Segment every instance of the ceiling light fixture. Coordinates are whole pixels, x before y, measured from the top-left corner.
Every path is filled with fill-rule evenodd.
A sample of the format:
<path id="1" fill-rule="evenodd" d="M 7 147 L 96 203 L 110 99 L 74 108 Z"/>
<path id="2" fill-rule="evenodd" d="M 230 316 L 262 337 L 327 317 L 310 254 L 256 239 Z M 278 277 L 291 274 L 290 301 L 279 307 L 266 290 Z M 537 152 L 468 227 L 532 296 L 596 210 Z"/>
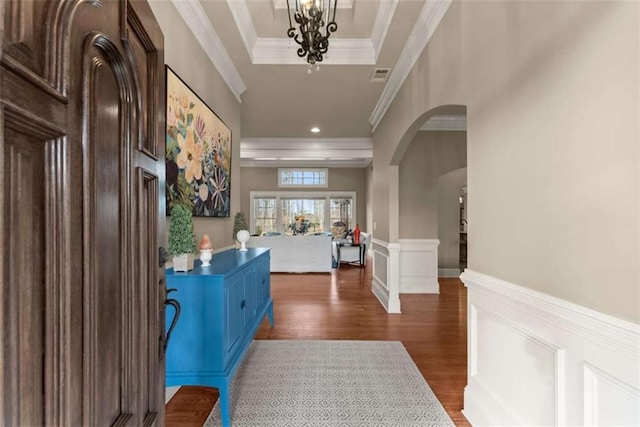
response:
<path id="1" fill-rule="evenodd" d="M 337 31 L 338 27 L 335 18 L 337 0 L 286 0 L 290 27 L 286 34 L 295 41 L 300 46 L 297 51 L 298 57 L 306 57 L 306 61 L 309 65 L 309 72 L 310 74 L 312 65 L 322 62 L 323 55 L 327 53 L 331 33 Z M 292 12 L 289 2 L 295 2 L 295 10 Z M 297 30 L 292 23 L 292 16 L 299 28 Z M 328 23 L 326 21 L 330 19 Z"/>
<path id="2" fill-rule="evenodd" d="M 309 130 L 313 133 L 319 133 L 320 131 L 320 129 L 318 127 L 314 127 Z"/>

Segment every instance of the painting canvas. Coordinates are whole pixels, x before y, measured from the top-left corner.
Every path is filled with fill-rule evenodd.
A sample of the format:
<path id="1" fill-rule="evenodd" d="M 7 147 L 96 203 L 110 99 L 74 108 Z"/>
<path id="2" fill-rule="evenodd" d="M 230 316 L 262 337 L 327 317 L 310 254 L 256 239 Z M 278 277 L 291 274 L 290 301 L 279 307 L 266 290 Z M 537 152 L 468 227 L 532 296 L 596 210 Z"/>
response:
<path id="1" fill-rule="evenodd" d="M 174 204 L 181 204 L 192 210 L 193 216 L 208 217 L 230 217 L 231 153 L 231 131 L 220 119 L 170 68 L 166 67 L 167 84 L 166 139 L 166 170 L 167 212 L 170 213 Z"/>

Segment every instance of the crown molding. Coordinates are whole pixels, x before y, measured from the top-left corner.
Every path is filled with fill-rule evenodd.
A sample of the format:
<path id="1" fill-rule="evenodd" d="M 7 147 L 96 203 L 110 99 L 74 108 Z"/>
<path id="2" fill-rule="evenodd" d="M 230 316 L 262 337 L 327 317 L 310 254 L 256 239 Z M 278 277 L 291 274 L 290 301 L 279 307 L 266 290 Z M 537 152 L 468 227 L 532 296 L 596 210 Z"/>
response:
<path id="1" fill-rule="evenodd" d="M 402 51 L 398 60 L 390 75 L 376 106 L 370 117 L 369 121 L 374 131 L 397 94 L 409 73 L 422 53 L 424 49 L 452 2 L 452 0 L 427 0 L 414 26 L 406 44 Z"/>
<path id="2" fill-rule="evenodd" d="M 297 56 L 296 52 L 298 45 L 289 38 L 274 38 L 258 37 L 247 5 L 246 0 L 226 0 L 228 4 L 248 53 L 253 64 L 272 65 L 305 64 L 305 60 Z M 334 65 L 374 65 L 380 52 L 398 2 L 398 0 L 381 0 L 370 39 L 348 39 L 336 38 L 330 39 L 330 50 L 321 64 Z M 282 5 L 286 6 L 286 1 L 281 1 Z"/>
<path id="3" fill-rule="evenodd" d="M 231 12 L 245 46 L 253 63 L 253 49 L 258 39 L 257 32 L 253 23 L 246 1 L 238 1 L 228 0 L 227 3 Z"/>
<path id="4" fill-rule="evenodd" d="M 369 39 L 330 39 L 329 47 L 329 52 L 324 55 L 324 59 L 320 65 L 368 65 L 375 64 L 376 54 L 373 45 Z M 298 47 L 296 43 L 289 39 L 279 38 L 258 38 L 253 48 L 252 59 L 253 64 L 302 64 L 306 64 L 305 60 L 296 54 Z"/>
<path id="5" fill-rule="evenodd" d="M 372 139 L 364 137 L 352 138 L 302 138 L 284 137 L 282 138 L 242 138 L 240 143 L 241 145 L 241 157 L 246 157 L 245 154 L 250 151 L 289 150 L 295 151 L 299 150 L 310 151 L 358 151 L 371 156 L 373 147 Z"/>
<path id="6" fill-rule="evenodd" d="M 437 115 L 430 118 L 420 127 L 419 131 L 466 131 L 467 121 L 466 116 L 462 115 Z"/>
<path id="7" fill-rule="evenodd" d="M 355 0 L 340 0 L 337 5 L 337 9 L 352 9 L 353 7 L 353 1 Z M 273 8 L 276 9 L 287 9 L 287 0 L 272 0 Z"/>
<path id="8" fill-rule="evenodd" d="M 246 90 L 246 86 L 231 59 L 219 36 L 213 27 L 199 1 L 195 0 L 171 0 L 174 6 L 193 34 L 213 64 L 221 75 L 223 79 L 238 101 L 241 102 L 241 94 Z"/>
<path id="9" fill-rule="evenodd" d="M 398 1 L 399 0 L 381 0 L 374 24 L 371 37 L 371 42 L 374 48 L 376 61 L 381 50 L 393 17 Z"/>
<path id="10" fill-rule="evenodd" d="M 241 166 L 245 167 L 306 166 L 341 167 L 365 167 L 370 164 L 373 154 L 373 146 L 371 138 L 242 138 L 240 144 L 240 154 Z"/>
<path id="11" fill-rule="evenodd" d="M 294 168 L 307 167 L 340 168 L 366 168 L 371 164 L 371 160 L 359 159 L 305 160 L 297 159 L 280 159 L 271 158 L 267 159 L 240 159 L 240 168 L 255 167 L 265 167 L 269 168 L 282 167 Z"/>

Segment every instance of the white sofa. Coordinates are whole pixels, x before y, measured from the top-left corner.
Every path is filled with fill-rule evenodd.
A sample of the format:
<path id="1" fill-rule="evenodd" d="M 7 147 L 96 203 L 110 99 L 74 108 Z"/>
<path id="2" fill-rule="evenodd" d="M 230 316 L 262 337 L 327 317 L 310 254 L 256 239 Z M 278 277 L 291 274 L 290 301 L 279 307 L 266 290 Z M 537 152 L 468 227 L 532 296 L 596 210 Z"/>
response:
<path id="1" fill-rule="evenodd" d="M 247 243 L 247 247 L 266 247 L 271 248 L 271 272 L 290 272 L 294 273 L 315 272 L 331 272 L 332 268 L 332 236 L 324 235 L 291 236 L 283 235 L 280 236 L 252 236 Z"/>

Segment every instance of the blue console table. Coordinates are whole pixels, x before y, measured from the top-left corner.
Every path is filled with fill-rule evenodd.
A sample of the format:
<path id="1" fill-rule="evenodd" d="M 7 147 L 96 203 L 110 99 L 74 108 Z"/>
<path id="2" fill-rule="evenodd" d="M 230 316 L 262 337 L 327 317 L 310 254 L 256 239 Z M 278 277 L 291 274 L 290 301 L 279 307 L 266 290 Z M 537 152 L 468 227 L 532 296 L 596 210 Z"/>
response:
<path id="1" fill-rule="evenodd" d="M 166 354 L 166 386 L 195 385 L 215 387 L 219 390 L 222 421 L 224 426 L 231 426 L 229 407 L 229 387 L 233 376 L 240 364 L 258 328 L 267 313 L 273 327 L 273 304 L 270 292 L 270 254 L 268 248 L 249 248 L 247 253 L 232 249 L 214 255 L 210 267 L 202 267 L 197 259 L 194 270 L 187 272 L 175 272 L 170 268 L 166 273 L 167 287 L 175 290 L 170 296 L 181 304 L 181 315 L 172 333 Z M 172 317 L 167 312 L 167 328 Z"/>

